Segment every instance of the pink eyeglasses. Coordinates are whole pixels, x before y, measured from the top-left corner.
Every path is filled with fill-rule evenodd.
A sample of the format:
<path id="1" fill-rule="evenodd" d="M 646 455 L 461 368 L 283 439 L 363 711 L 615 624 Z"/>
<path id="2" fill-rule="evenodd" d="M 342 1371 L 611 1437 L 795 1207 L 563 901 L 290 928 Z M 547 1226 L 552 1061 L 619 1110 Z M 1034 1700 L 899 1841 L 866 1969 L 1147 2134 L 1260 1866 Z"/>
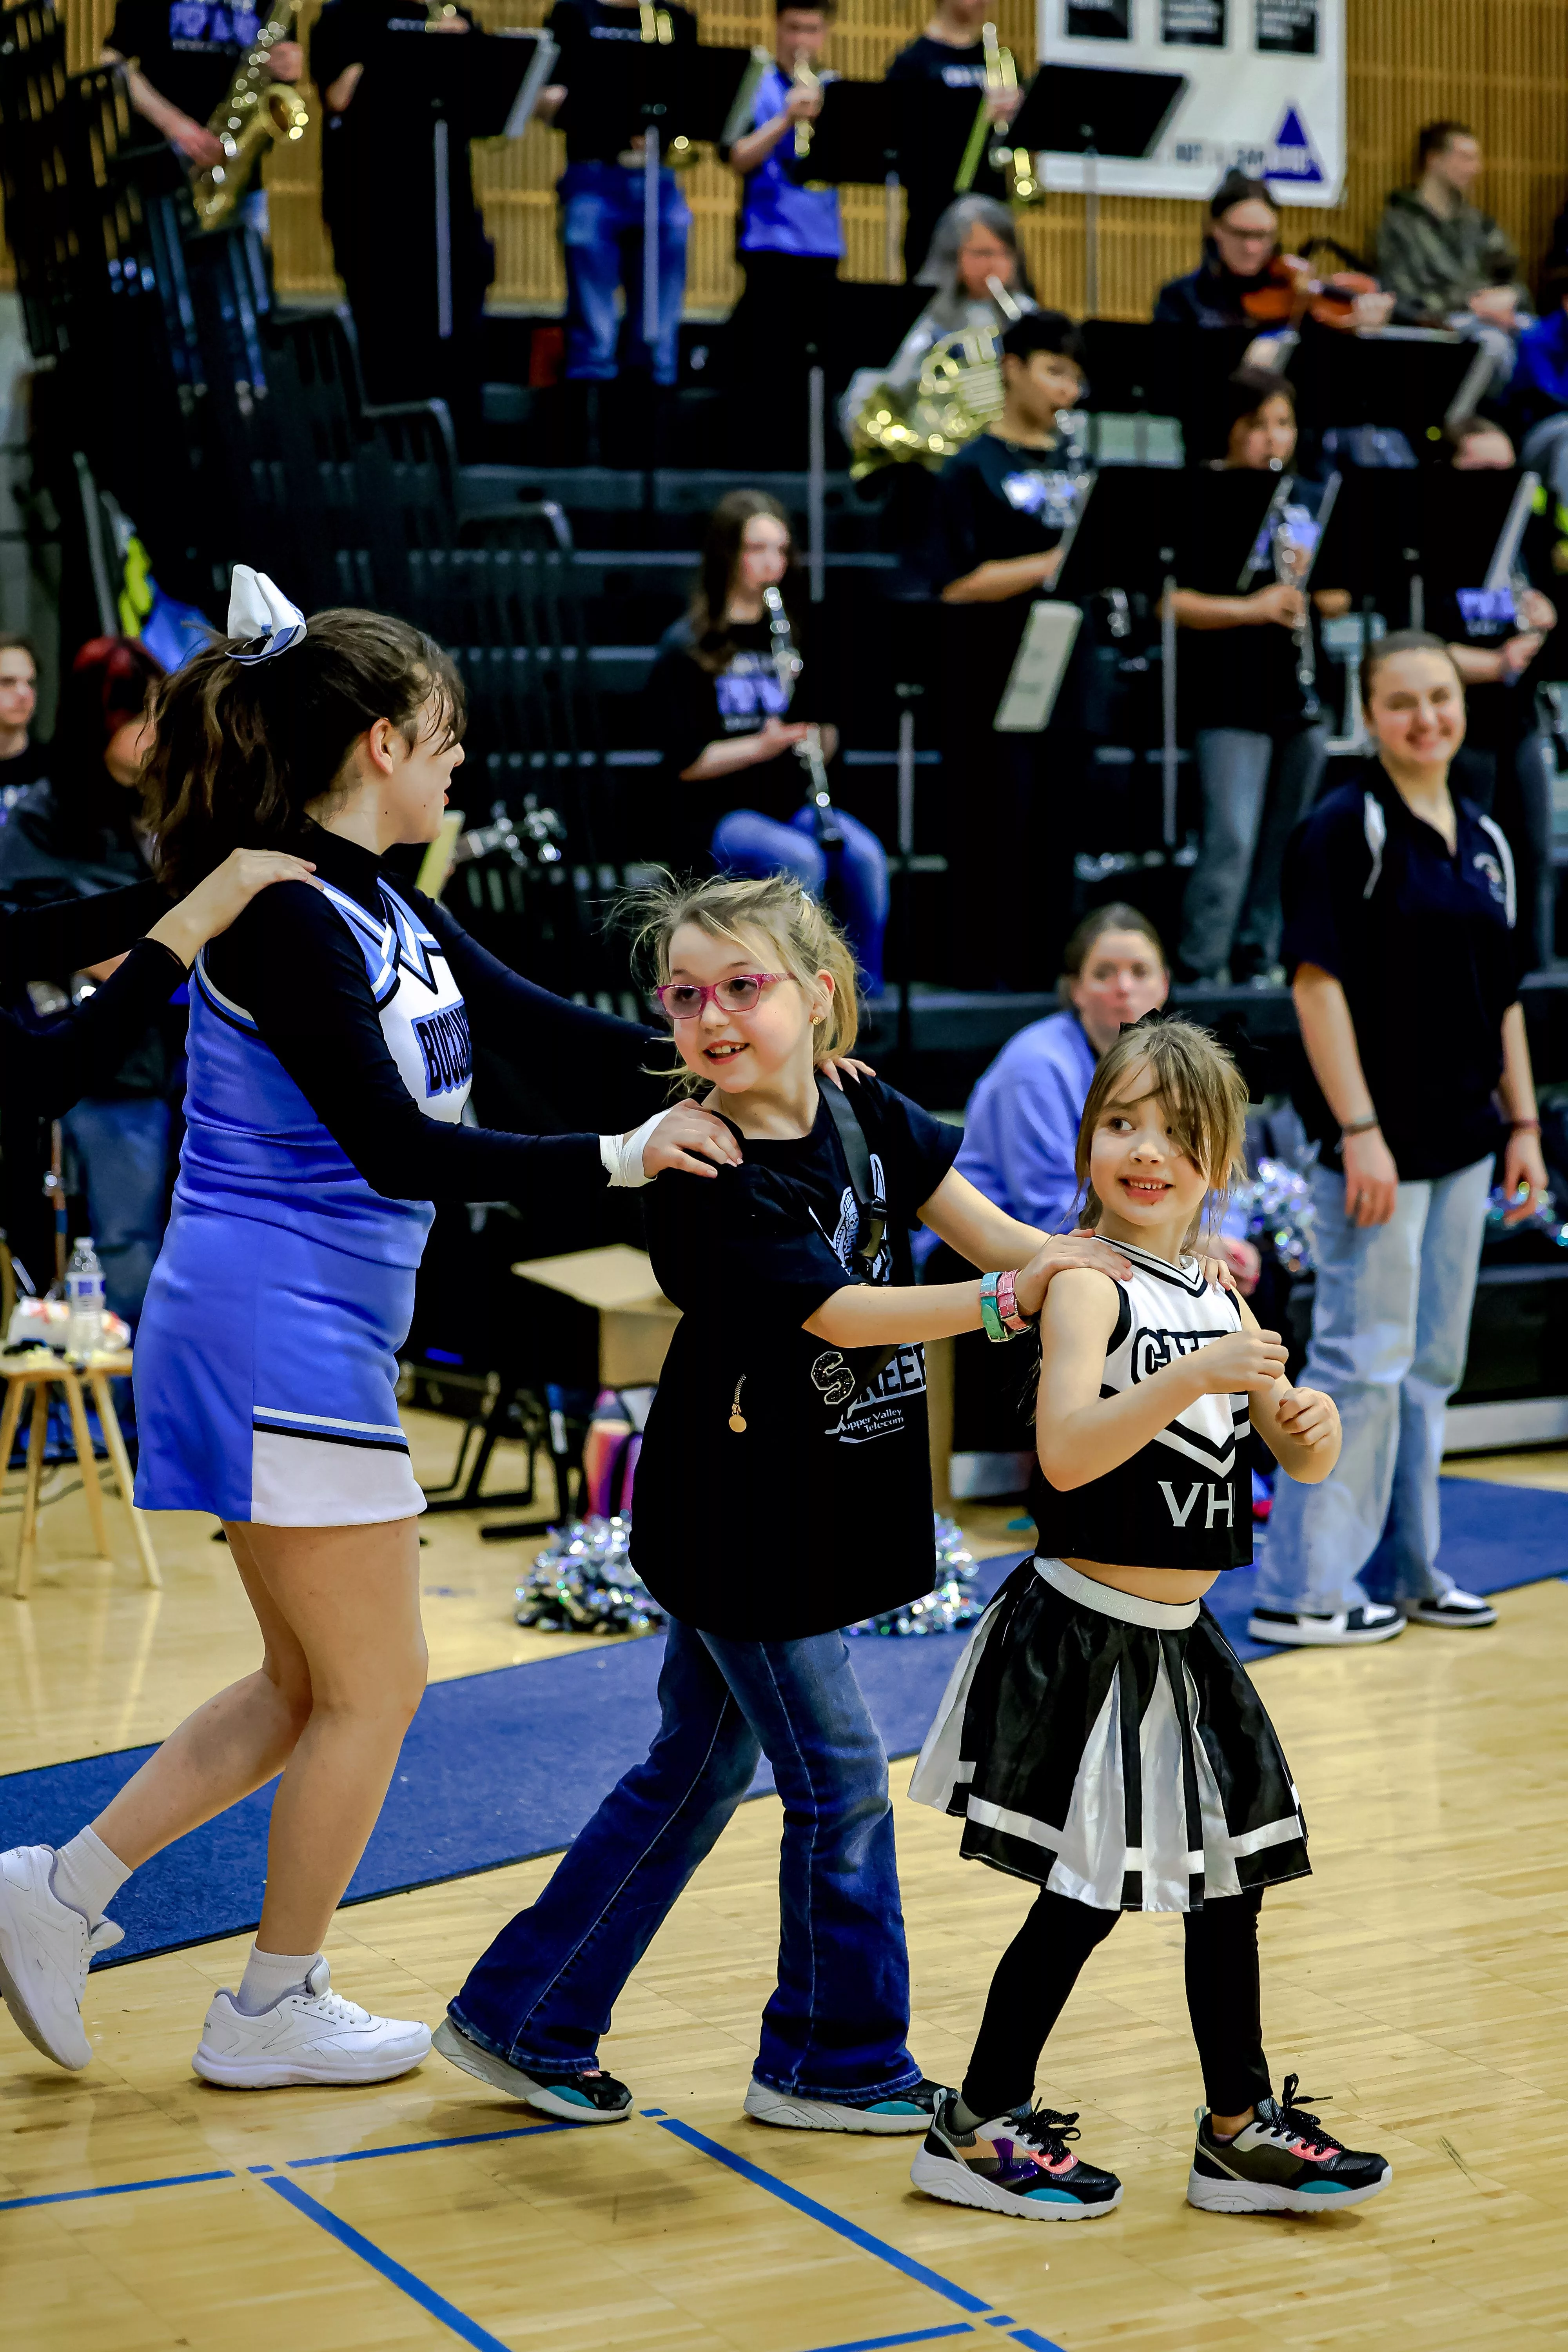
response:
<path id="1" fill-rule="evenodd" d="M 731 976 L 715 984 L 666 983 L 649 992 L 666 1016 L 675 1023 L 698 1018 L 711 999 L 725 1013 L 742 1014 L 755 1009 L 764 985 L 782 981 L 785 975 L 759 972 Z"/>

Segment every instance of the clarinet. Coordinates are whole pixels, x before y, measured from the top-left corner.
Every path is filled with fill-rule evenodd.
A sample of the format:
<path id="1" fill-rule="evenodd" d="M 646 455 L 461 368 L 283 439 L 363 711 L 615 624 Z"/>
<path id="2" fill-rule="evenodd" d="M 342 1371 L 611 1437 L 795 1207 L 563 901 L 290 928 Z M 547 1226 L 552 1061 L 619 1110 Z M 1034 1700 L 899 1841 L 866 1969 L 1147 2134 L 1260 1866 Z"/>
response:
<path id="1" fill-rule="evenodd" d="M 796 755 L 805 768 L 808 780 L 805 804 L 812 812 L 815 836 L 823 850 L 841 848 L 844 837 L 835 809 L 821 746 L 820 727 L 815 722 L 808 725 L 805 741 L 795 747 Z M 805 665 L 795 644 L 781 593 L 774 584 L 762 591 L 769 623 L 773 657 L 786 710 Z"/>

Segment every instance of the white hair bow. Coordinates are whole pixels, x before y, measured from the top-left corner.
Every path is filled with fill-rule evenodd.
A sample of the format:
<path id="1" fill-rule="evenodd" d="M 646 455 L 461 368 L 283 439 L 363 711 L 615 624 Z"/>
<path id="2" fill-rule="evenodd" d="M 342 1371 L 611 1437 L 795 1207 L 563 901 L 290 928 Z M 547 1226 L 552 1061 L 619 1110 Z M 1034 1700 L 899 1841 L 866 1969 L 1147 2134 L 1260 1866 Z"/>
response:
<path id="1" fill-rule="evenodd" d="M 229 657 L 242 664 L 258 663 L 286 651 L 302 640 L 308 631 L 304 614 L 278 588 L 268 577 L 247 565 L 234 565 L 226 633 L 232 639 L 246 639 L 245 647 Z"/>

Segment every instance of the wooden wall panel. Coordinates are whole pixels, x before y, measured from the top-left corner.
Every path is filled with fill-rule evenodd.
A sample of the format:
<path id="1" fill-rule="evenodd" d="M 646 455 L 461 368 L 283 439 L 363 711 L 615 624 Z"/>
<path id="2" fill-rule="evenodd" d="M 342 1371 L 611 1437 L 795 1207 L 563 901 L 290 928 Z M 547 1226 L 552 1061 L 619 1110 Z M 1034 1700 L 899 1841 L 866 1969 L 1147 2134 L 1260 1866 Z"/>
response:
<path id="1" fill-rule="evenodd" d="M 1489 158 L 1479 197 L 1512 234 L 1531 274 L 1568 190 L 1568 0 L 1348 0 L 1348 122 L 1350 163 L 1344 201 L 1333 209 L 1290 208 L 1283 215 L 1288 240 L 1329 235 L 1359 252 L 1370 247 L 1384 194 L 1410 175 L 1415 133 L 1424 121 L 1451 115 L 1474 124 Z M 558 135 L 534 126 L 521 141 L 477 153 L 476 177 L 497 255 L 496 306 L 558 307 L 563 293 L 555 235 L 553 186 L 563 146 Z M 1186 201 L 1110 197 L 1101 201 L 1100 309 L 1107 317 L 1145 317 L 1158 284 L 1194 264 L 1200 210 Z M 286 294 L 326 295 L 336 284 L 318 209 L 315 130 L 301 145 L 274 158 L 268 170 L 279 284 Z M 688 309 L 710 316 L 727 311 L 739 288 L 732 253 L 734 180 L 716 161 L 703 162 L 685 177 L 693 215 Z M 1058 193 L 1024 218 L 1023 239 L 1039 296 L 1075 312 L 1083 305 L 1082 198 Z M 852 76 L 874 77 L 924 21 L 922 0 L 843 0 L 829 61 Z M 848 278 L 879 280 L 885 272 L 884 195 L 867 188 L 846 193 Z M 769 38 L 771 7 L 697 3 L 703 37 L 739 45 Z M 112 12 L 112 0 L 66 0 L 73 67 L 95 58 Z M 1034 0 L 997 0 L 997 25 L 1025 70 L 1035 58 Z M 546 0 L 472 0 L 486 25 L 538 23 Z M 320 0 L 305 0 L 300 21 L 307 31 Z"/>

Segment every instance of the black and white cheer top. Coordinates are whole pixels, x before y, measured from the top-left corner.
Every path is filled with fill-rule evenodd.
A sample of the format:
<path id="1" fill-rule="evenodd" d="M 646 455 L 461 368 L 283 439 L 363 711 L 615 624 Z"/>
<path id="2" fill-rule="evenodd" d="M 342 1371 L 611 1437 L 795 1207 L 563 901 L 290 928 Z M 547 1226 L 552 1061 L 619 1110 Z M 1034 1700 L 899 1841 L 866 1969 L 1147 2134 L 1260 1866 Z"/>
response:
<path id="1" fill-rule="evenodd" d="M 1249 1398 L 1247 1393 L 1201 1396 L 1146 1445 L 1111 1472 L 1066 1493 L 1052 1488 L 1037 1464 L 1030 1496 L 1041 1558 L 1079 1559 L 1110 1564 L 1212 1571 L 1249 1565 L 1253 1559 L 1250 1470 L 1245 1441 L 1249 1428 Z M 1107 1348 L 1100 1393 L 1103 1398 L 1125 1391 L 1173 1361 L 1242 1328 L 1236 1295 L 1206 1282 L 1197 1262 L 1185 1258 L 1179 1266 L 1120 1241 L 1116 1244 L 1134 1267 L 1130 1279 L 1118 1285 L 1120 1311 Z"/>

